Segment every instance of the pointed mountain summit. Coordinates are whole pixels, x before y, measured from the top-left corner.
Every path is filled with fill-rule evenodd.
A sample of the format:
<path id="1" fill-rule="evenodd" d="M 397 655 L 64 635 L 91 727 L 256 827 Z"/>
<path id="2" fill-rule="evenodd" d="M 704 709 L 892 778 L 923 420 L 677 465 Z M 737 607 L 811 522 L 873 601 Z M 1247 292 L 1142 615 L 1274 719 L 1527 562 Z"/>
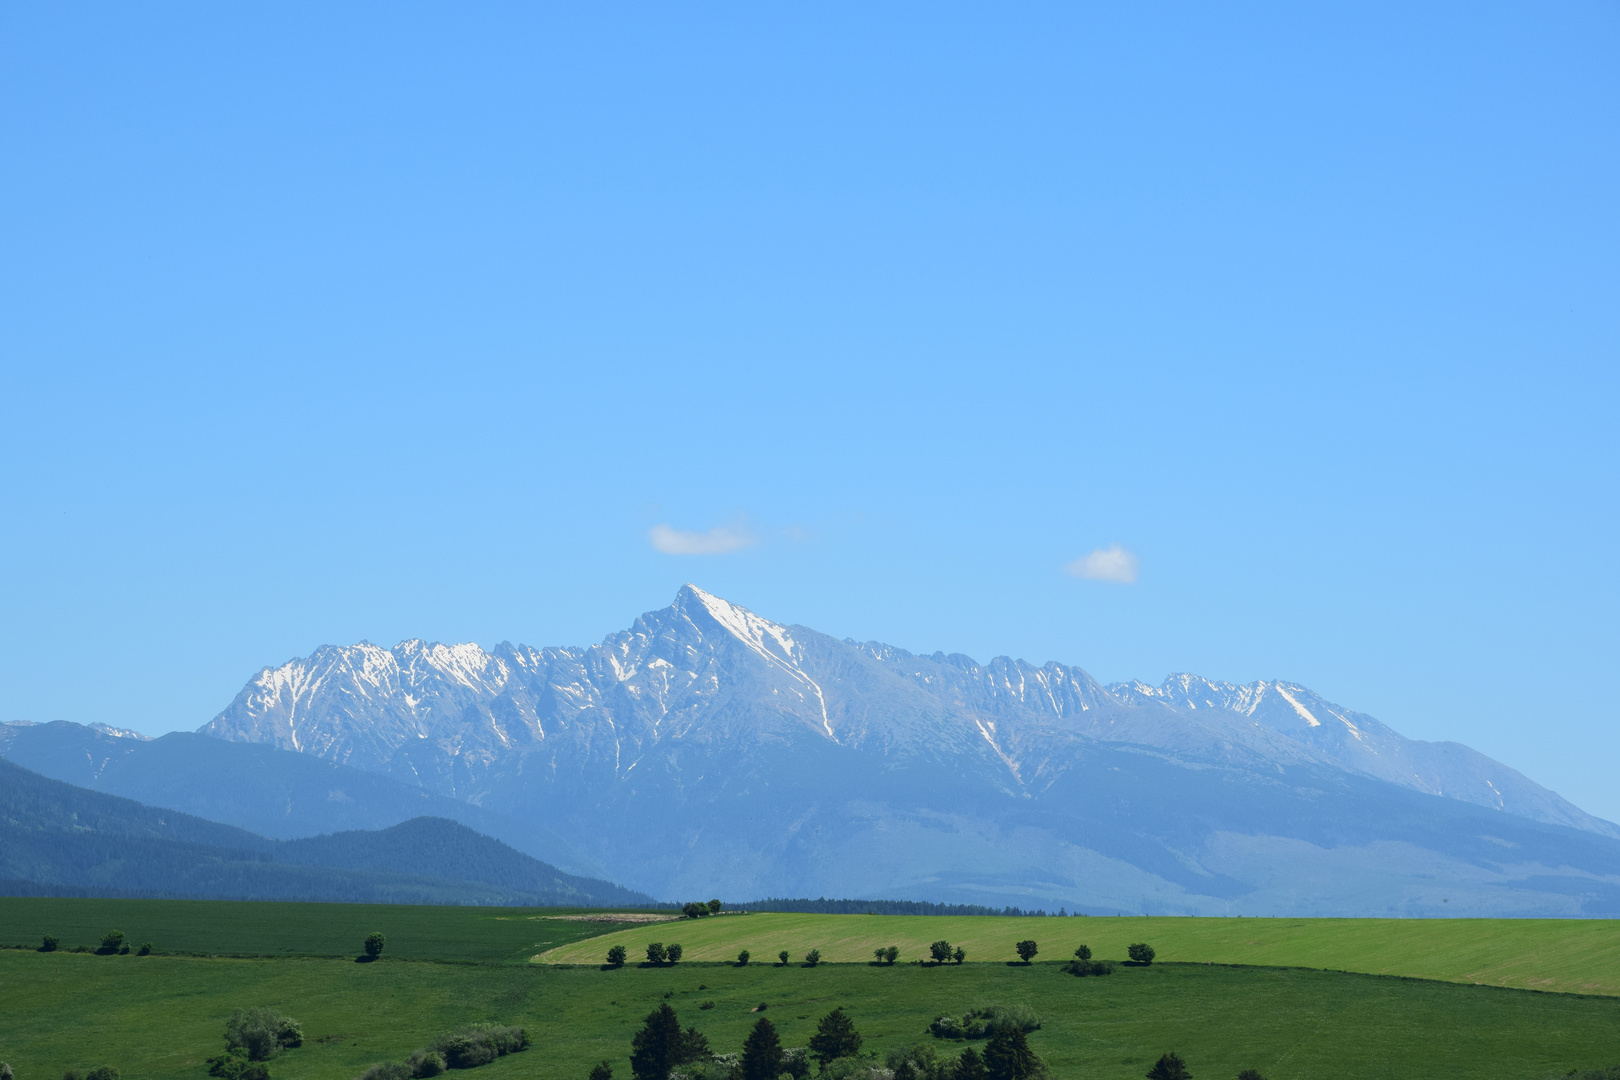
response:
<path id="1" fill-rule="evenodd" d="M 1237 686 L 1188 675 L 1104 687 L 1078 666 L 909 652 L 779 624 L 688 583 L 671 602 L 589 648 L 425 644 L 331 646 L 259 673 L 202 732 L 219 739 L 266 744 L 377 773 L 551 831 L 630 885 L 658 895 L 877 895 L 1086 909 L 1317 914 L 1414 912 L 1575 914 L 1620 902 L 1620 828 L 1593 818 L 1512 770 L 1460 745 L 1420 743 L 1285 680 Z"/>

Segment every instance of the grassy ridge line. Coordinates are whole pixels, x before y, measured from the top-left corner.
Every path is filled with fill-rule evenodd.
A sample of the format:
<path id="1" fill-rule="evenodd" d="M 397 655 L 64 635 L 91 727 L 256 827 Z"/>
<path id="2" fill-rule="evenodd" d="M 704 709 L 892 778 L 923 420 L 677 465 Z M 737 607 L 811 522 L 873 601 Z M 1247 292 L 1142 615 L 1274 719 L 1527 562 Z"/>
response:
<path id="1" fill-rule="evenodd" d="M 526 961 L 535 951 L 604 933 L 613 925 L 552 918 L 560 914 L 601 914 L 587 909 L 511 908 L 243 901 L 88 899 L 0 897 L 0 945 L 36 947 L 46 933 L 59 937 L 63 950 L 82 944 L 94 948 L 108 930 L 123 930 L 135 947 L 150 940 L 159 953 L 240 956 L 355 956 L 367 934 L 378 930 L 387 937 L 386 955 L 393 958 L 490 963 Z"/>
<path id="2" fill-rule="evenodd" d="M 787 948 L 796 962 L 811 948 L 819 948 L 825 962 L 869 962 L 876 946 L 898 945 L 903 962 L 926 957 L 928 943 L 941 937 L 965 948 L 970 962 L 1015 960 L 1014 943 L 1028 937 L 1040 943 L 1040 959 L 1064 959 L 1081 943 L 1090 945 L 1099 958 L 1124 959 L 1128 943 L 1145 940 L 1156 948 L 1161 959 L 1186 962 L 1317 968 L 1561 992 L 1620 995 L 1620 920 L 1478 920 L 1150 918 L 1084 918 L 820 915 L 758 913 L 731 919 L 699 919 L 632 929 L 552 948 L 535 957 L 541 963 L 600 963 L 609 946 L 623 943 L 633 959 L 641 957 L 648 941 L 680 942 L 689 961 L 727 961 L 749 948 L 755 962 L 774 962 L 779 949 Z"/>
<path id="3" fill-rule="evenodd" d="M 68 1068 L 108 1063 L 141 1080 L 204 1080 L 205 1058 L 218 1052 L 224 1021 L 234 1007 L 263 1003 L 301 1019 L 307 1044 L 272 1061 L 274 1080 L 350 1080 L 377 1060 L 399 1060 L 438 1031 L 477 1019 L 524 1025 L 536 1046 L 465 1075 L 474 1080 L 577 1080 L 604 1057 L 626 1078 L 630 1038 L 650 1009 L 666 999 L 719 1050 L 737 1050 L 757 1016 L 748 1010 L 763 1000 L 786 1045 L 805 1045 L 821 1015 L 842 1004 L 876 1053 L 926 1040 L 923 1029 L 932 1016 L 990 1002 L 1031 1004 L 1045 1022 L 1029 1039 L 1060 1079 L 1139 1080 L 1156 1056 L 1175 1047 L 1205 1080 L 1256 1066 L 1271 1080 L 1360 1080 L 1444 1076 L 1451 1080 L 1531 1080 L 1616 1062 L 1620 998 L 1583 997 L 1292 969 L 1173 965 L 1121 970 L 1108 978 L 1074 979 L 1052 964 L 879 969 L 858 965 L 600 971 L 594 968 L 307 959 L 236 959 L 104 957 L 0 951 L 0 1057 L 16 1066 L 19 1080 L 49 1080 Z"/>

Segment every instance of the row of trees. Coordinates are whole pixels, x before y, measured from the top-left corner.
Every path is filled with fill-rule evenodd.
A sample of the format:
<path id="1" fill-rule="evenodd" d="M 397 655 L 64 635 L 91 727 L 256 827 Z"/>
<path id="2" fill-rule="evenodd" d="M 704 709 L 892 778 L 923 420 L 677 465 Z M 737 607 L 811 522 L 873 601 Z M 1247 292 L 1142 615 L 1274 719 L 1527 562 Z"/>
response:
<path id="1" fill-rule="evenodd" d="M 132 951 L 132 947 L 124 932 L 115 930 L 107 933 L 103 938 L 99 947 L 94 950 L 98 955 L 127 955 Z M 54 952 L 60 948 L 60 940 L 56 935 L 45 934 L 38 952 Z M 141 956 L 150 955 L 153 948 L 150 942 L 142 944 L 136 952 Z M 85 946 L 79 946 L 73 951 L 80 952 L 89 951 Z"/>
<path id="2" fill-rule="evenodd" d="M 679 962 L 684 952 L 680 944 L 651 943 L 646 948 L 646 962 L 653 966 L 668 966 Z M 933 964 L 962 963 L 967 955 L 965 949 L 942 939 L 929 944 L 929 953 Z M 1092 952 L 1089 946 L 1081 945 L 1074 952 L 1075 961 L 1068 966 L 1078 974 L 1111 974 L 1112 966 L 1104 964 L 1091 964 Z M 1156 954 L 1152 947 L 1144 943 L 1135 943 L 1128 946 L 1128 953 L 1133 963 L 1144 965 L 1151 964 Z M 1037 941 L 1026 939 L 1016 943 L 1015 950 L 1023 964 L 1031 964 L 1038 953 Z M 629 956 L 624 945 L 613 945 L 606 954 L 606 966 L 612 968 L 624 967 Z M 878 965 L 894 965 L 900 954 L 898 946 L 877 947 L 873 954 Z M 819 949 L 811 949 L 804 957 L 805 966 L 816 967 L 822 959 Z M 745 948 L 739 952 L 736 962 L 737 966 L 746 966 L 752 956 Z M 784 949 L 777 954 L 781 965 L 786 967 L 790 961 L 790 952 Z M 377 953 L 381 951 L 381 934 L 375 934 L 366 940 L 369 954 L 373 938 L 377 939 Z"/>
<path id="3" fill-rule="evenodd" d="M 706 902 L 688 902 L 682 906 L 682 915 L 686 918 L 699 918 L 719 914 L 723 908 L 720 899 L 712 899 Z"/>

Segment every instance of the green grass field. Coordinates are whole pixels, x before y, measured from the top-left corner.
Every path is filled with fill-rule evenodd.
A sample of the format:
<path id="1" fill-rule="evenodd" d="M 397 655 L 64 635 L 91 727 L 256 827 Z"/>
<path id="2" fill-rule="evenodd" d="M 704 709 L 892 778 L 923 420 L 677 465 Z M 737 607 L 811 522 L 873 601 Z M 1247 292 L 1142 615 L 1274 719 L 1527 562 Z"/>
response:
<path id="1" fill-rule="evenodd" d="M 355 956 L 368 932 L 384 932 L 389 957 L 449 961 L 522 962 L 538 951 L 612 930 L 612 924 L 581 922 L 554 916 L 576 914 L 602 915 L 600 911 L 552 909 L 172 900 L 124 900 L 0 897 L 0 945 L 37 946 L 46 933 L 59 937 L 65 950 L 80 944 L 94 948 L 109 930 L 122 930 L 135 945 L 150 941 L 158 952 L 232 956 Z"/>
<path id="2" fill-rule="evenodd" d="M 1015 960 L 1014 944 L 1025 937 L 1038 941 L 1042 960 L 1066 959 L 1078 944 L 1089 944 L 1099 958 L 1124 960 L 1129 942 L 1148 941 L 1163 961 L 1305 967 L 1564 992 L 1620 995 L 1620 920 L 1473 920 L 1138 918 L 1083 918 L 820 915 L 757 913 L 639 927 L 551 948 L 537 957 L 543 963 L 600 963 L 610 945 L 624 944 L 634 959 L 641 959 L 648 941 L 680 942 L 689 961 L 724 961 L 747 947 L 756 961 L 772 961 L 786 947 L 797 962 L 812 947 L 820 950 L 825 960 L 843 963 L 867 962 L 877 946 L 898 945 L 902 962 L 926 957 L 928 942 L 942 938 L 965 948 L 970 962 Z"/>
<path id="3" fill-rule="evenodd" d="M 31 945 L 46 931 L 87 946 L 115 927 L 159 949 L 153 957 L 0 949 L 0 1060 L 13 1064 L 18 1080 L 57 1080 L 65 1068 L 112 1064 L 129 1080 L 206 1080 L 205 1058 L 219 1052 L 224 1020 L 235 1007 L 271 1005 L 302 1020 L 307 1043 L 271 1062 L 273 1080 L 351 1080 L 372 1063 L 403 1057 L 442 1030 L 475 1021 L 522 1024 L 536 1045 L 477 1071 L 472 1080 L 582 1080 L 596 1060 L 611 1060 L 618 1080 L 628 1080 L 628 1042 L 647 1012 L 666 999 L 721 1052 L 738 1049 L 761 1001 L 788 1045 L 804 1045 L 820 1016 L 842 1004 L 878 1054 L 922 1040 L 933 1016 L 987 1004 L 1028 1004 L 1045 1019 L 1030 1043 L 1051 1065 L 1053 1078 L 1139 1078 L 1164 1050 L 1179 1050 L 1200 1080 L 1231 1079 L 1241 1067 L 1258 1067 L 1269 1080 L 1430 1077 L 1536 1080 L 1620 1062 L 1620 997 L 1554 993 L 1332 971 L 1361 956 L 1409 957 L 1457 977 L 1471 967 L 1525 979 L 1543 979 L 1557 956 L 1582 969 L 1573 981 L 1613 977 L 1613 942 L 1608 924 L 1073 919 L 740 915 L 613 931 L 612 925 L 559 919 L 553 910 L 197 902 L 0 899 L 0 942 Z M 1056 962 L 1081 940 L 1116 959 L 1130 940 L 1149 940 L 1169 962 L 1197 949 L 1242 948 L 1284 967 L 1164 962 L 1087 980 L 1068 976 Z M 597 963 L 611 941 L 651 941 L 682 941 L 689 959 L 673 968 L 601 970 Z M 870 948 L 894 942 L 915 957 L 936 936 L 962 942 L 971 956 L 962 966 L 869 966 Z M 811 948 L 860 962 L 775 966 L 777 948 Z M 388 950 L 378 963 L 354 962 L 360 939 L 374 928 L 388 934 Z M 691 961 L 711 949 L 730 959 L 741 939 L 762 960 L 746 967 Z M 1027 967 L 1003 962 L 1023 935 L 1042 941 L 1042 962 Z M 578 953 L 579 965 L 522 962 L 544 948 L 549 959 Z"/>

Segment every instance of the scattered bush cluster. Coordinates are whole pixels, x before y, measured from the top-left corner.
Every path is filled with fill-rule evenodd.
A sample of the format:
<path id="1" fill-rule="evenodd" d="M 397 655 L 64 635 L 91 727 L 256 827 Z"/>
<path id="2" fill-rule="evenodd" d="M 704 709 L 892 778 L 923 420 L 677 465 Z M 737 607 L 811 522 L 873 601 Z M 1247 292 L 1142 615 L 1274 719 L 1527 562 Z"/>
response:
<path id="1" fill-rule="evenodd" d="M 67 1069 L 63 1075 L 63 1080 L 119 1080 L 120 1074 L 117 1069 L 107 1065 L 101 1065 L 85 1071 L 74 1069 Z"/>
<path id="2" fill-rule="evenodd" d="M 1047 1075 L 1046 1065 L 1029 1049 L 1023 1031 L 1007 1030 L 997 1034 L 986 1044 L 982 1053 L 970 1046 L 954 1057 L 941 1055 L 931 1044 L 920 1044 L 912 1048 L 890 1051 L 883 1068 L 871 1067 L 863 1074 L 850 1069 L 850 1075 L 842 1080 L 899 1080 L 1039 1080 Z"/>
<path id="3" fill-rule="evenodd" d="M 874 955 L 878 964 L 893 965 L 896 961 L 899 954 L 899 948 L 892 945 L 887 947 L 880 947 L 874 950 Z"/>
<path id="4" fill-rule="evenodd" d="M 284 1049 L 302 1045 L 302 1031 L 299 1022 L 268 1007 L 256 1007 L 248 1010 L 237 1009 L 227 1021 L 224 1036 L 226 1050 L 220 1056 L 208 1059 L 209 1075 L 227 1080 L 268 1080 L 268 1068 L 264 1063 Z"/>
<path id="5" fill-rule="evenodd" d="M 949 942 L 944 940 L 937 940 L 930 944 L 930 956 L 934 964 L 938 965 L 952 962 L 959 964 L 965 960 L 966 952 L 961 946 L 953 949 Z"/>
<path id="6" fill-rule="evenodd" d="M 113 930 L 104 935 L 101 943 L 96 952 L 101 955 L 124 954 L 129 953 L 129 946 L 126 941 L 126 936 L 123 931 Z"/>
<path id="7" fill-rule="evenodd" d="M 1026 1005 L 1001 1006 L 991 1005 L 969 1010 L 959 1018 L 945 1014 L 937 1016 L 927 1030 L 937 1038 L 955 1040 L 972 1040 L 991 1037 L 998 1033 L 1015 1030 L 1025 1032 L 1040 1029 L 1042 1020 Z"/>
<path id="8" fill-rule="evenodd" d="M 405 1062 L 386 1062 L 371 1066 L 358 1080 L 422 1080 L 439 1075 L 449 1069 L 468 1069 L 488 1064 L 505 1055 L 527 1049 L 531 1042 L 522 1027 L 478 1023 L 464 1026 L 439 1036 L 430 1045 L 414 1051 Z"/>
<path id="9" fill-rule="evenodd" d="M 707 903 L 699 902 L 689 902 L 683 905 L 682 910 L 683 917 L 690 918 L 699 918 L 717 914 L 723 909 L 720 899 L 711 899 Z"/>
<path id="10" fill-rule="evenodd" d="M 1074 952 L 1074 959 L 1068 962 L 1064 967 L 1065 972 L 1078 976 L 1108 975 L 1113 973 L 1114 967 L 1111 963 L 1092 960 L 1092 950 L 1086 945 L 1081 944 Z"/>

